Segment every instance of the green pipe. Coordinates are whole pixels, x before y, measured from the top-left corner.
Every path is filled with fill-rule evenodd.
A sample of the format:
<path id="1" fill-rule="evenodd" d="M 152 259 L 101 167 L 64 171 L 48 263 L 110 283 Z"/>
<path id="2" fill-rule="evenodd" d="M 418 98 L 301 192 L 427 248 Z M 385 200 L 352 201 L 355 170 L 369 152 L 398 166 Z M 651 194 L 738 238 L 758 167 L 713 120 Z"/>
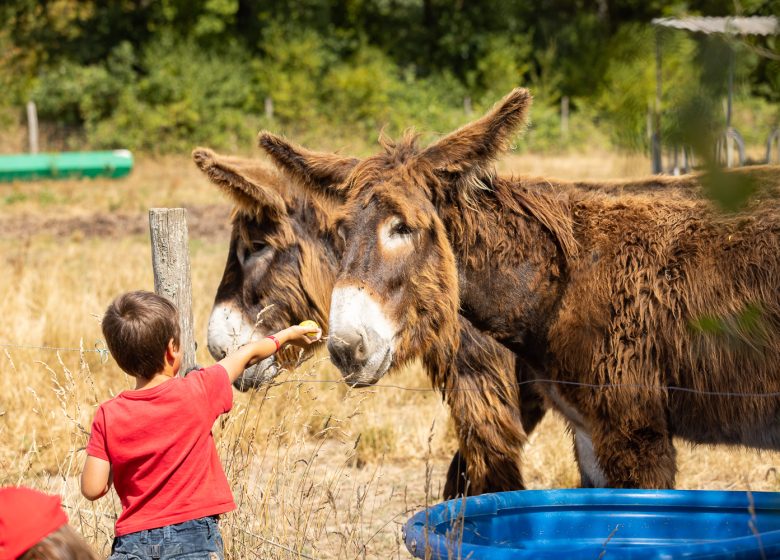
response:
<path id="1" fill-rule="evenodd" d="M 0 181 L 48 179 L 59 179 L 85 177 L 101 177 L 116 178 L 123 177 L 129 174 L 133 165 L 133 155 L 127 150 L 116 150 L 96 152 L 69 152 L 46 154 L 28 154 L 0 155 Z"/>

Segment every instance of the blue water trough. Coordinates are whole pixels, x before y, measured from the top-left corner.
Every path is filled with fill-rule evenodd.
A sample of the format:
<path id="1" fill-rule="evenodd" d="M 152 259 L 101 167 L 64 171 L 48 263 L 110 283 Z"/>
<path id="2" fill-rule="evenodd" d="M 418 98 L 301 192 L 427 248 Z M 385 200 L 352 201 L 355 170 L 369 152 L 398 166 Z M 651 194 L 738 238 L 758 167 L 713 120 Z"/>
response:
<path id="1" fill-rule="evenodd" d="M 609 559 L 763 559 L 780 558 L 780 492 L 591 489 L 566 489 L 562 490 L 534 490 L 496 493 L 443 502 L 416 514 L 404 526 L 404 536 L 407 547 L 416 558 L 479 560 L 532 559 L 588 560 Z"/>

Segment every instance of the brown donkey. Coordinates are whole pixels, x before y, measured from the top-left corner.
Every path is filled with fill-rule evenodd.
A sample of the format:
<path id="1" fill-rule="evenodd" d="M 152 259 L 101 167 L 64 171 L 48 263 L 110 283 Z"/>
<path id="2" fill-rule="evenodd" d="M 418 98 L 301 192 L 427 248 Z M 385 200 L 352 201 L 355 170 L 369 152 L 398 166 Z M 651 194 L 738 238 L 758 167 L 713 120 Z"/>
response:
<path id="1" fill-rule="evenodd" d="M 306 318 L 313 318 L 327 329 L 328 307 L 343 246 L 331 234 L 335 206 L 327 201 L 310 200 L 301 189 L 250 160 L 222 156 L 203 148 L 193 151 L 193 159 L 211 181 L 231 196 L 235 203 L 230 248 L 224 274 L 217 292 L 208 330 L 208 347 L 217 360 L 235 347 Z M 457 375 L 450 380 L 445 393 L 460 440 L 459 450 L 451 462 L 444 489 L 444 497 L 523 488 L 519 462 L 526 431 L 532 430 L 544 413 L 542 397 L 529 386 L 518 387 L 514 359 L 511 353 L 461 319 L 461 342 L 456 358 Z M 279 363 L 270 359 L 244 373 L 235 386 L 242 390 L 260 387 L 278 375 Z"/>
<path id="2" fill-rule="evenodd" d="M 450 378 L 460 340 L 458 311 L 517 354 L 522 369 L 535 377 L 549 399 L 573 426 L 584 485 L 660 488 L 673 487 L 676 470 L 673 435 L 695 442 L 737 444 L 780 450 L 780 199 L 769 195 L 737 215 L 723 215 L 689 189 L 699 178 L 665 179 L 665 196 L 642 195 L 660 179 L 612 185 L 606 195 L 601 184 L 563 184 L 544 179 L 496 177 L 492 164 L 524 121 L 531 95 L 519 88 L 501 101 L 489 114 L 423 149 L 408 135 L 396 144 L 383 139 L 383 152 L 362 161 L 309 152 L 270 134 L 261 134 L 260 143 L 279 165 L 310 189 L 345 201 L 338 227 L 345 245 L 331 304 L 329 352 L 348 382 L 358 386 L 374 383 L 391 368 L 420 355 L 435 381 Z M 740 173 L 778 193 L 780 168 L 765 167 Z M 675 180 L 685 189 L 675 192 Z"/>

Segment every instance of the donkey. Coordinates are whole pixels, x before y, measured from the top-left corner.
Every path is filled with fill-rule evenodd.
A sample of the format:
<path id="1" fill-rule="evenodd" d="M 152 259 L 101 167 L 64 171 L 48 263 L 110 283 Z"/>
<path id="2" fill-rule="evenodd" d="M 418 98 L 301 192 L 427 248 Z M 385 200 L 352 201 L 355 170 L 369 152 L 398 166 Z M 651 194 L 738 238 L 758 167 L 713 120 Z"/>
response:
<path id="1" fill-rule="evenodd" d="M 217 292 L 208 328 L 208 347 L 214 358 L 219 359 L 236 346 L 307 318 L 313 318 L 326 329 L 330 296 L 342 250 L 341 242 L 331 233 L 333 225 L 330 216 L 336 213 L 336 204 L 310 197 L 288 180 L 249 160 L 218 155 L 210 150 L 201 148 L 193 151 L 193 160 L 213 183 L 235 201 L 230 248 L 224 274 Z M 531 387 L 517 385 L 514 355 L 474 328 L 466 319 L 459 318 L 461 336 L 459 350 L 455 357 L 457 374 L 446 383 L 437 385 L 451 406 L 460 446 L 450 465 L 442 495 L 447 499 L 462 495 L 524 488 L 519 461 L 526 436 L 538 423 L 545 411 L 541 396 Z M 235 385 L 240 391 L 260 387 L 272 380 L 279 372 L 279 364 L 271 358 L 245 372 Z"/>
<path id="2" fill-rule="evenodd" d="M 269 133 L 261 133 L 259 143 L 281 168 L 313 192 L 343 201 L 336 228 L 345 245 L 331 302 L 329 353 L 350 385 L 371 385 L 399 364 L 419 356 L 438 380 L 452 374 L 460 338 L 458 312 L 516 354 L 521 369 L 534 377 L 553 406 L 567 418 L 575 433 L 575 445 L 585 486 L 672 488 L 677 474 L 673 435 L 700 443 L 738 444 L 780 450 L 780 198 L 767 196 L 740 213 L 724 216 L 689 187 L 699 179 L 667 179 L 665 197 L 641 194 L 659 180 L 655 178 L 611 187 L 606 194 L 599 184 L 563 184 L 554 180 L 496 176 L 492 164 L 524 121 L 532 98 L 525 89 L 516 89 L 480 119 L 422 149 L 410 133 L 396 143 L 381 137 L 382 152 L 364 160 L 311 152 Z M 778 192 L 780 167 L 765 167 L 737 174 Z"/>

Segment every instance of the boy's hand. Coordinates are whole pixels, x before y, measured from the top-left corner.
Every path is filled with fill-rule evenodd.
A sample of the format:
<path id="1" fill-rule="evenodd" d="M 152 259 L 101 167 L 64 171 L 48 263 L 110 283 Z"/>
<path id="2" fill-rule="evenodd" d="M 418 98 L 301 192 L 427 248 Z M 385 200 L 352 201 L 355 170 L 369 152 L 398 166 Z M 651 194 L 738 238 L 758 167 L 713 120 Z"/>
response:
<path id="1" fill-rule="evenodd" d="M 300 347 L 305 348 L 320 340 L 322 336 L 322 330 L 319 328 L 314 332 L 310 326 L 302 326 L 296 325 L 283 330 L 276 335 L 279 339 L 281 344 L 289 343 Z"/>
<path id="2" fill-rule="evenodd" d="M 218 362 L 224 367 L 232 384 L 247 368 L 274 354 L 277 350 L 276 345 L 270 338 L 266 337 L 243 345 Z M 322 333 L 321 328 L 313 331 L 311 326 L 292 326 L 273 335 L 277 339 L 280 346 L 289 343 L 305 348 L 321 339 Z"/>

